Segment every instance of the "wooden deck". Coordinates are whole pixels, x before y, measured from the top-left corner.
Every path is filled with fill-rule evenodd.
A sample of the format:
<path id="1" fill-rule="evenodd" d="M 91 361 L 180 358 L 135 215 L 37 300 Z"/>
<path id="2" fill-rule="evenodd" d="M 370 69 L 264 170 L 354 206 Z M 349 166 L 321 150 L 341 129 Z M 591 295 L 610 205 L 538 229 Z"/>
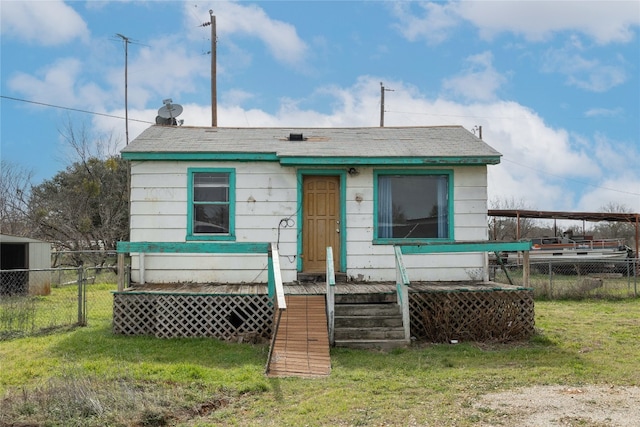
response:
<path id="1" fill-rule="evenodd" d="M 125 292 L 160 293 L 193 294 L 228 295 L 267 295 L 267 284 L 144 284 L 125 289 Z M 509 290 L 523 289 L 522 287 L 493 282 L 412 282 L 409 287 L 410 292 L 439 292 Z M 336 283 L 335 294 L 363 294 L 396 293 L 396 285 L 392 282 L 342 282 Z M 285 295 L 326 295 L 326 283 L 305 283 L 303 284 L 284 284 Z"/>
<path id="2" fill-rule="evenodd" d="M 271 377 L 285 377 L 289 376 L 306 377 L 317 377 L 328 376 L 331 370 L 325 300 L 324 296 L 318 295 L 290 295 L 286 297 L 287 308 L 283 313 L 274 346 L 272 359 L 266 374 Z"/>

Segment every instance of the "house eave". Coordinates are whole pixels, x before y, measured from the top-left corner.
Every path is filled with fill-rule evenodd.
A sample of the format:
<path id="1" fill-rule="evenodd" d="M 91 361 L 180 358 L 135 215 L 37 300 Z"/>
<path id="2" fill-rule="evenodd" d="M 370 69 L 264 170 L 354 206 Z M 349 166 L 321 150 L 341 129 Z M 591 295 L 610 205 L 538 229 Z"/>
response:
<path id="1" fill-rule="evenodd" d="M 278 161 L 278 156 L 274 153 L 240 153 L 202 152 L 122 152 L 122 159 L 137 161 L 198 161 L 205 160 L 228 161 Z"/>
<path id="2" fill-rule="evenodd" d="M 440 166 L 500 164 L 500 156 L 492 156 L 490 157 L 281 157 L 279 160 L 281 165 L 288 166 L 319 166 L 340 165 L 379 166 Z"/>
<path id="3" fill-rule="evenodd" d="M 223 153 L 217 152 L 123 152 L 122 157 L 127 160 L 138 161 L 263 161 L 278 162 L 284 166 L 314 166 L 347 165 L 372 166 L 441 166 L 464 165 L 494 165 L 500 163 L 500 156 L 423 157 L 368 157 L 348 156 L 344 157 L 336 156 L 280 156 L 275 153 L 235 153 L 227 152 Z"/>

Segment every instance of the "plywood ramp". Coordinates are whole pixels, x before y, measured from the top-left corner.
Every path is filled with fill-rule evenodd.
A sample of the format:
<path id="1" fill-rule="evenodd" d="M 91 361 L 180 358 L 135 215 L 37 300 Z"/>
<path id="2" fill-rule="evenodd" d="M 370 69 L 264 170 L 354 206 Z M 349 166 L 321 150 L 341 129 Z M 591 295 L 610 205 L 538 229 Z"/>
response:
<path id="1" fill-rule="evenodd" d="M 282 315 L 273 350 L 272 359 L 267 371 L 267 376 L 276 377 L 296 376 L 301 377 L 312 377 L 329 376 L 331 369 L 327 325 L 325 295 L 290 295 L 286 296 L 287 308 Z"/>

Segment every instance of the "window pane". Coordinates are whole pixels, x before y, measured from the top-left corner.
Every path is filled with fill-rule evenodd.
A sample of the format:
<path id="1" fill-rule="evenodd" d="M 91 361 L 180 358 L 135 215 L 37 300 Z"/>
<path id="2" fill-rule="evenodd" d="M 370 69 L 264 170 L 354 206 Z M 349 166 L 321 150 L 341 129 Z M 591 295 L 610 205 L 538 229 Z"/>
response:
<path id="1" fill-rule="evenodd" d="M 194 187 L 194 201 L 199 202 L 228 202 L 228 188 L 204 187 Z"/>
<path id="2" fill-rule="evenodd" d="M 196 173 L 194 176 L 194 182 L 195 186 L 224 186 L 228 187 L 229 183 L 229 174 L 225 173 Z"/>
<path id="3" fill-rule="evenodd" d="M 448 176 L 436 175 L 381 175 L 378 179 L 378 238 L 448 238 Z"/>
<path id="4" fill-rule="evenodd" d="M 194 205 L 194 216 L 193 233 L 229 233 L 229 205 Z"/>
<path id="5" fill-rule="evenodd" d="M 225 173 L 196 173 L 194 176 L 194 201 L 225 202 L 229 201 L 229 174 Z"/>

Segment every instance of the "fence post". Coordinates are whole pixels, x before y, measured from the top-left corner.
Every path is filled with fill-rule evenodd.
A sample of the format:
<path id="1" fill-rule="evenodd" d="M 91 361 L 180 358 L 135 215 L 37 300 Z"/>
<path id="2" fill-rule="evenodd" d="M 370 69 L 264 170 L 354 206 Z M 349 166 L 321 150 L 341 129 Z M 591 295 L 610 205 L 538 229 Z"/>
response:
<path id="1" fill-rule="evenodd" d="M 82 265 L 78 267 L 78 277 L 77 281 L 78 289 L 78 323 L 81 327 L 86 325 L 86 318 L 84 314 L 85 309 L 84 305 L 85 301 L 84 294 L 84 269 Z"/>
<path id="2" fill-rule="evenodd" d="M 637 297 L 638 295 L 638 265 L 640 265 L 640 258 L 638 258 L 634 261 L 633 266 L 633 295 Z M 640 256 L 637 253 L 636 256 Z"/>
<path id="3" fill-rule="evenodd" d="M 553 279 L 552 264 L 549 260 L 548 264 L 549 284 L 549 296 L 548 294 L 549 299 L 552 299 L 553 297 Z"/>

